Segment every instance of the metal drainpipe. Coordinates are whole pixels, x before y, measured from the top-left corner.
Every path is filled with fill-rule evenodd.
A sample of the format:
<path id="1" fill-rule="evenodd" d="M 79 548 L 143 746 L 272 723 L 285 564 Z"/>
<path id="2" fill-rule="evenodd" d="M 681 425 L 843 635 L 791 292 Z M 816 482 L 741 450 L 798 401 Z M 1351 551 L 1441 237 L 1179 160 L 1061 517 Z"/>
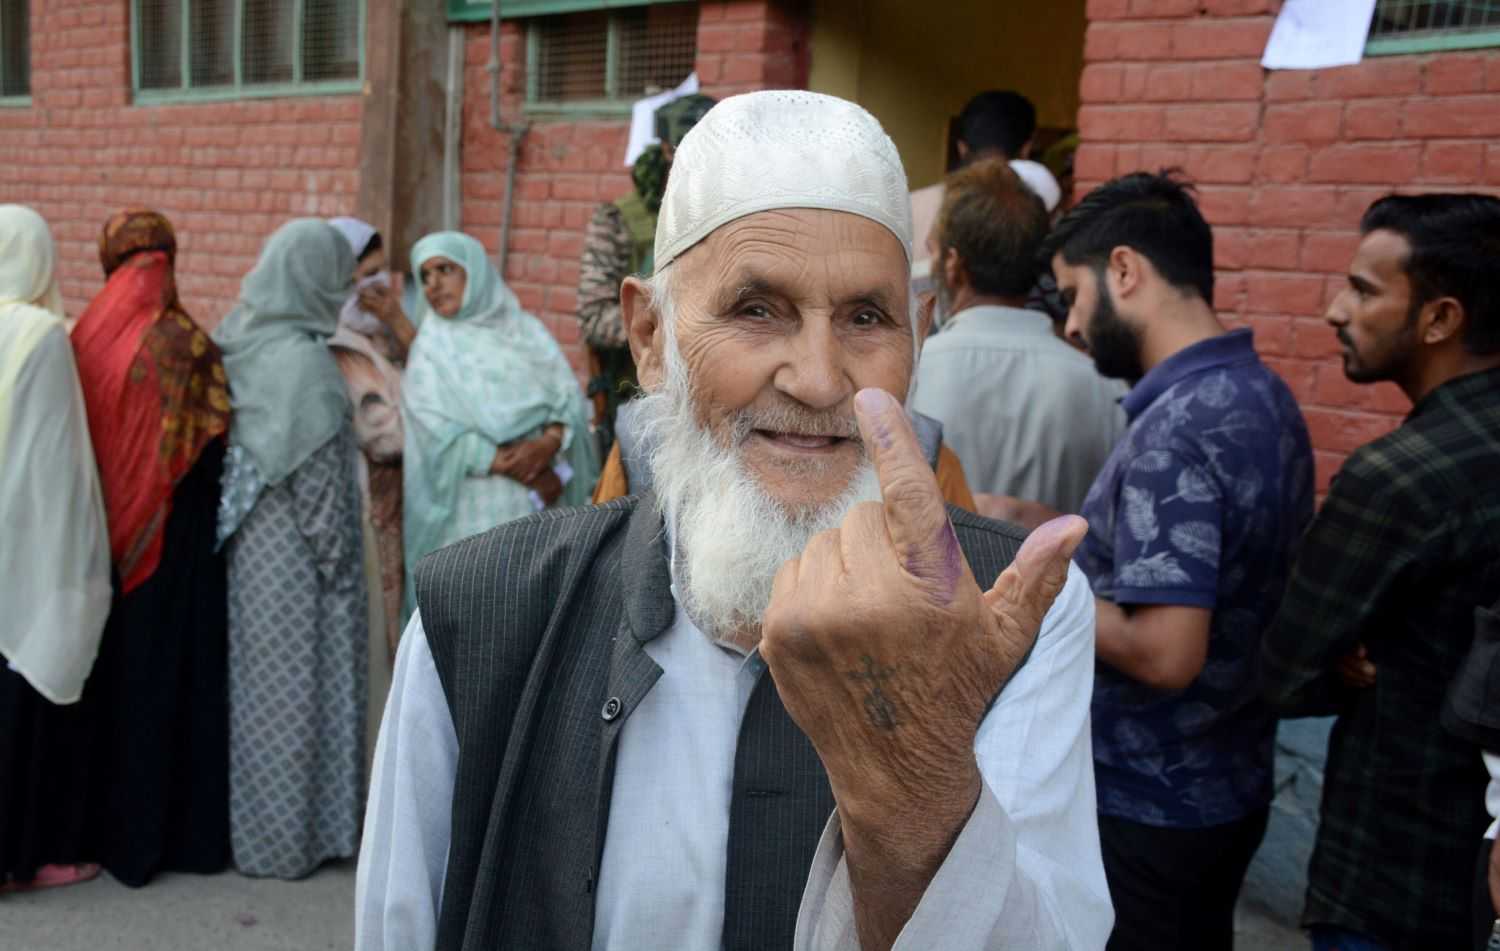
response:
<path id="1" fill-rule="evenodd" d="M 500 78 L 501 74 L 500 43 L 501 0 L 492 0 L 490 26 L 490 59 L 486 68 L 490 75 L 490 125 L 493 130 L 508 134 L 509 144 L 506 181 L 503 202 L 498 267 L 503 280 L 505 276 L 518 163 L 524 138 L 530 127 L 529 121 L 506 125 L 502 123 L 500 100 Z"/>

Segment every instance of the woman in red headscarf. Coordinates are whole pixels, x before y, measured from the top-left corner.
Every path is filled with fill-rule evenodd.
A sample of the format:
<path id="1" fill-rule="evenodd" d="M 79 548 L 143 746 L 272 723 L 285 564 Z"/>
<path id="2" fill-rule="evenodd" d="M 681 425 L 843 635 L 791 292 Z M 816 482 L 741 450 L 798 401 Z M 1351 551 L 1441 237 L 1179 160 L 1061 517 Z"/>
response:
<path id="1" fill-rule="evenodd" d="M 151 211 L 128 211 L 111 217 L 100 238 L 100 257 L 108 283 L 77 321 L 72 336 L 104 498 L 117 591 L 89 687 L 102 712 L 94 815 L 97 852 L 106 868 L 126 885 L 141 886 L 160 870 L 214 872 L 228 865 L 227 604 L 224 557 L 215 550 L 215 529 L 224 446 L 230 415 L 226 378 L 218 348 L 180 307 L 175 286 L 175 235 L 167 219 Z"/>

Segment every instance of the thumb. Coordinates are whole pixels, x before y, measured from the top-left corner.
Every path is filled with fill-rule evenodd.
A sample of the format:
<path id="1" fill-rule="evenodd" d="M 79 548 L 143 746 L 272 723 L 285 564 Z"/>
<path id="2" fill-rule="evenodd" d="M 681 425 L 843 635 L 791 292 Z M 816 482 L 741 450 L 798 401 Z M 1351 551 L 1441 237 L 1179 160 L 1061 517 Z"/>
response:
<path id="1" fill-rule="evenodd" d="M 1009 618 L 1028 639 L 1036 635 L 1047 612 L 1066 583 L 1071 557 L 1087 532 L 1087 521 L 1077 516 L 1068 515 L 1048 521 L 1027 535 L 1015 558 L 983 596 L 990 610 Z"/>

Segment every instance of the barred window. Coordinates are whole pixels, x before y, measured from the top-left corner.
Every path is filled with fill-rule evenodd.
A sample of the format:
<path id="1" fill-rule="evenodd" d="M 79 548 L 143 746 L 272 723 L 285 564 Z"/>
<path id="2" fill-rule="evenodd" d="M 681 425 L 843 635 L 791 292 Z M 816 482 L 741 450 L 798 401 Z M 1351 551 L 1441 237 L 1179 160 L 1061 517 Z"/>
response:
<path id="1" fill-rule="evenodd" d="M 194 98 L 226 98 L 356 91 L 363 71 L 364 0 L 132 0 L 132 40 L 134 87 L 138 101 L 155 101 Z"/>
<path id="2" fill-rule="evenodd" d="M 528 21 L 526 106 L 533 111 L 625 111 L 636 98 L 677 87 L 693 70 L 696 53 L 698 9 L 695 3 L 675 3 L 537 17 Z"/>
<path id="3" fill-rule="evenodd" d="M 30 65 L 29 0 L 0 0 L 0 101 L 8 99 L 23 100 L 30 95 Z"/>
<path id="4" fill-rule="evenodd" d="M 1369 54 L 1390 54 L 1500 46 L 1500 0 L 1378 0 L 1366 49 Z"/>

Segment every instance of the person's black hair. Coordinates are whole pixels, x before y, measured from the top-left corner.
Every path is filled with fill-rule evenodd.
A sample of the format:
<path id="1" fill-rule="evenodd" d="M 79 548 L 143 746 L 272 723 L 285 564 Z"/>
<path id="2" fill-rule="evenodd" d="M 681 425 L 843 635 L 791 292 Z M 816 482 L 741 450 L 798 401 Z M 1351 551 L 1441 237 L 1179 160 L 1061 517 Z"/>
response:
<path id="1" fill-rule="evenodd" d="M 1034 285 L 1038 269 L 1037 251 L 1047 233 L 1049 221 L 1043 200 L 1023 182 L 1004 159 L 988 159 L 967 166 L 947 177 L 937 223 L 937 243 L 941 252 L 955 248 L 970 283 L 979 294 L 1006 297 L 1024 297 Z"/>
<path id="2" fill-rule="evenodd" d="M 367 258 L 383 248 L 383 240 L 379 232 L 374 232 L 363 249 L 357 257 L 357 263 L 363 262 Z"/>
<path id="3" fill-rule="evenodd" d="M 957 119 L 956 137 L 968 146 L 971 156 L 997 149 L 1010 159 L 1020 158 L 1022 149 L 1035 133 L 1037 121 L 1035 107 L 1025 96 L 1010 90 L 989 90 L 978 94 L 969 100 Z"/>
<path id="4" fill-rule="evenodd" d="M 1194 293 L 1212 305 L 1214 281 L 1212 231 L 1193 198 L 1193 186 L 1176 170 L 1164 170 L 1158 173 L 1138 172 L 1118 177 L 1094 189 L 1059 221 L 1041 247 L 1041 261 L 1046 264 L 1059 253 L 1069 266 L 1087 264 L 1102 273 L 1114 248 L 1126 246 L 1147 258 L 1167 282 L 1183 291 Z"/>
<path id="5" fill-rule="evenodd" d="M 1366 235 L 1377 230 L 1393 232 L 1405 238 L 1411 248 L 1403 266 L 1413 288 L 1412 314 L 1423 305 L 1441 297 L 1453 297 L 1463 308 L 1465 319 L 1461 340 L 1465 351 L 1479 356 L 1500 353 L 1500 198 L 1474 193 L 1416 195 L 1391 195 L 1373 202 L 1361 221 L 1361 232 Z"/>

